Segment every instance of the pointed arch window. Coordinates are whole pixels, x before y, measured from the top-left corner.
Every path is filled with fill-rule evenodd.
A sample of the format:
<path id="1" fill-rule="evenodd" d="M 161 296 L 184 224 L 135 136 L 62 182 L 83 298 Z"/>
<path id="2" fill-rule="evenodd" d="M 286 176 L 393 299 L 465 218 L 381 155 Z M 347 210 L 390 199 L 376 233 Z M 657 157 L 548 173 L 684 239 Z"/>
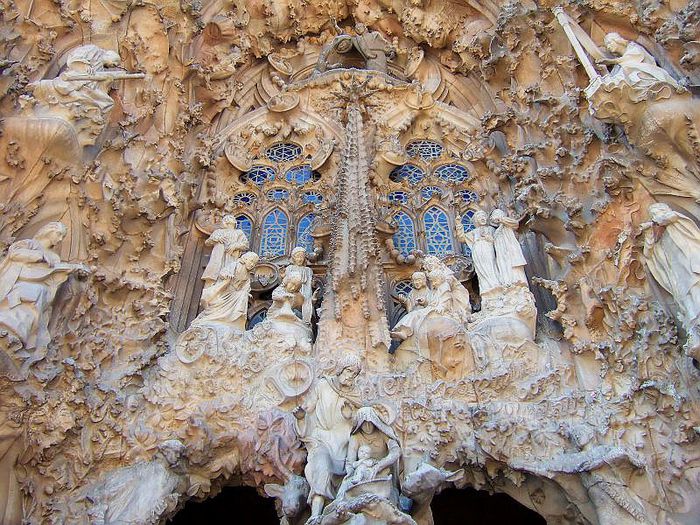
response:
<path id="1" fill-rule="evenodd" d="M 252 230 L 252 220 L 246 215 L 242 214 L 237 216 L 236 215 L 237 227 L 245 233 L 249 241 L 251 240 Z"/>
<path id="2" fill-rule="evenodd" d="M 262 232 L 260 244 L 260 255 L 264 257 L 277 257 L 285 254 L 286 250 L 289 221 L 288 217 L 281 209 L 274 209 L 264 217 L 262 227 Z"/>
<path id="3" fill-rule="evenodd" d="M 474 210 L 469 209 L 461 216 L 461 220 L 465 233 L 473 230 L 475 227 L 473 223 Z M 466 244 L 462 244 L 462 251 L 465 256 L 471 256 L 471 250 Z"/>
<path id="4" fill-rule="evenodd" d="M 406 256 L 416 249 L 416 239 L 414 222 L 408 214 L 402 211 L 398 211 L 394 216 L 394 221 L 398 228 L 397 232 L 394 234 L 393 239 L 394 245 L 401 255 Z"/>
<path id="5" fill-rule="evenodd" d="M 303 217 L 299 222 L 297 232 L 297 241 L 296 245 L 304 248 L 308 253 L 313 251 L 314 240 L 311 234 L 313 226 L 313 223 L 316 217 L 315 213 L 309 213 Z"/>
<path id="6" fill-rule="evenodd" d="M 454 252 L 452 235 L 447 214 L 440 208 L 436 206 L 432 206 L 425 211 L 423 218 L 425 231 L 426 247 L 427 254 L 441 256 Z"/>

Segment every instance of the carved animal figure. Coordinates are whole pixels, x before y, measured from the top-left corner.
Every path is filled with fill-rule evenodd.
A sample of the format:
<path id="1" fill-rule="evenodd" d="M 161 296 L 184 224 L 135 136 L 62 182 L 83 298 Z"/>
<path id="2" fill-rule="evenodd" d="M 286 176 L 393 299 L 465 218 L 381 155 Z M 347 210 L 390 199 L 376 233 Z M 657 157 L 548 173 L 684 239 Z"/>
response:
<path id="1" fill-rule="evenodd" d="M 299 515 L 306 506 L 310 488 L 306 479 L 293 473 L 284 485 L 276 484 L 264 484 L 265 493 L 269 496 L 277 499 L 278 512 L 281 511 L 282 518 L 288 520 Z"/>
<path id="2" fill-rule="evenodd" d="M 453 472 L 445 469 L 435 467 L 429 463 L 423 462 L 411 473 L 406 476 L 402 484 L 402 492 L 414 501 L 414 506 L 412 515 L 416 522 L 422 525 L 432 525 L 433 521 L 430 504 L 434 495 L 442 490 L 447 484 L 460 480 L 464 474 L 463 468 Z"/>

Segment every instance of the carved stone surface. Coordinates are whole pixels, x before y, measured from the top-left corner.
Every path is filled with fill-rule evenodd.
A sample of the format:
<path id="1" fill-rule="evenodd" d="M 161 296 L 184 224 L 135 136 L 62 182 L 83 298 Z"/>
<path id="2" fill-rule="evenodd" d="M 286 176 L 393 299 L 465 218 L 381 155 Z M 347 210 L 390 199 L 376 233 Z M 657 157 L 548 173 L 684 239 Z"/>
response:
<path id="1" fill-rule="evenodd" d="M 552 523 L 606 525 L 641 523 L 688 524 L 700 522 L 700 376 L 699 279 L 700 235 L 699 20 L 695 4 L 606 0 L 557 6 L 540 2 L 337 1 L 137 2 L 21 0 L 2 3 L 0 75 L 0 523 L 164 523 L 189 502 L 216 496 L 225 485 L 248 485 L 274 500 L 282 524 L 432 524 L 431 499 L 447 486 L 505 493 Z"/>

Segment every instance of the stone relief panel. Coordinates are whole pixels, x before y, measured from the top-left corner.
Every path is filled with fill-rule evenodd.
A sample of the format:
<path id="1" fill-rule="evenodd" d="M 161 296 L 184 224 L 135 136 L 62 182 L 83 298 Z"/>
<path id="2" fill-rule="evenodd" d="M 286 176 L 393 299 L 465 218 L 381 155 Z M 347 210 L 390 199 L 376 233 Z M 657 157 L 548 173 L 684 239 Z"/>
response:
<path id="1" fill-rule="evenodd" d="M 698 24 L 693 5 L 632 5 L 621 1 L 582 5 L 416 2 L 216 2 L 190 3 L 34 2 L 3 3 L 0 78 L 1 99 L 0 330 L 0 520 L 4 523 L 162 523 L 188 501 L 211 497 L 228 484 L 247 484 L 274 499 L 283 524 L 432 523 L 431 498 L 449 485 L 505 492 L 553 523 L 694 523 L 698 516 L 698 349 L 695 251 L 698 243 L 696 101 Z"/>

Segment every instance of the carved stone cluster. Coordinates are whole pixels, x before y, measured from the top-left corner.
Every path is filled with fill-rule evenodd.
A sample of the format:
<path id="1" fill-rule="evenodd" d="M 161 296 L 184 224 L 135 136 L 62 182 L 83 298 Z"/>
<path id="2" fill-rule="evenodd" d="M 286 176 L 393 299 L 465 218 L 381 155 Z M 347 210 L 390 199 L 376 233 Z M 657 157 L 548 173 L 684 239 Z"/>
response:
<path id="1" fill-rule="evenodd" d="M 275 499 L 280 519 L 287 524 L 432 524 L 431 499 L 449 485 L 506 493 L 553 524 L 695 523 L 699 517 L 700 401 L 700 132 L 697 8 L 606 0 L 593 5 L 416 1 L 308 2 L 300 0 L 142 3 L 33 0 L 2 3 L 0 75 L 0 400 L 0 523 L 163 523 L 190 500 L 210 497 L 229 484 L 246 484 Z"/>

